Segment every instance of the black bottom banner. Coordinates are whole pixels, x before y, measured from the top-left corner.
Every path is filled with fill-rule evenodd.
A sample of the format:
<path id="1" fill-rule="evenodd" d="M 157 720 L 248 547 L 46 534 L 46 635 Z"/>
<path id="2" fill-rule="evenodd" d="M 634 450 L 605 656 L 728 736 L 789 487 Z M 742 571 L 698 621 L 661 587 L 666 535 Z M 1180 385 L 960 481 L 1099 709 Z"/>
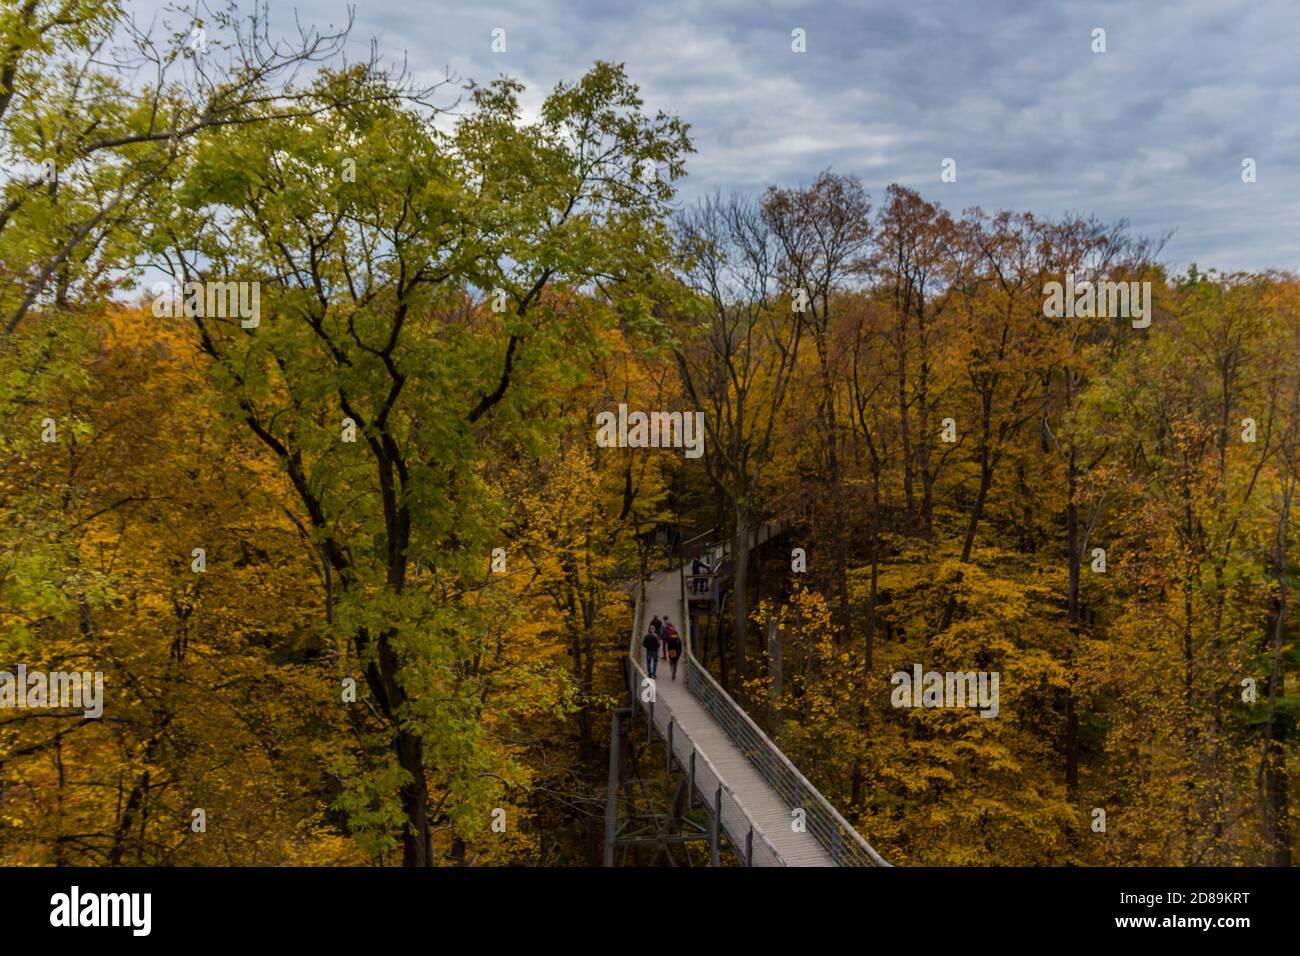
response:
<path id="1" fill-rule="evenodd" d="M 874 941 L 911 938 L 919 927 L 968 926 L 984 943 L 1044 941 L 1041 929 L 1053 930 L 1057 941 L 1099 937 L 1186 941 L 1192 934 L 1216 944 L 1295 937 L 1295 917 L 1290 908 L 1300 896 L 1295 869 L 895 869 L 744 873 L 697 869 L 549 870 L 448 868 L 413 871 L 398 869 L 0 869 L 6 939 L 75 933 L 133 945 L 147 940 L 219 942 L 249 939 L 336 942 L 412 930 L 434 942 L 452 942 L 447 933 L 473 932 L 484 946 L 515 940 L 536 945 L 553 932 L 557 939 L 611 934 L 626 942 L 671 926 L 721 943 L 778 932 L 813 931 L 816 938 L 849 924 L 872 928 Z"/>

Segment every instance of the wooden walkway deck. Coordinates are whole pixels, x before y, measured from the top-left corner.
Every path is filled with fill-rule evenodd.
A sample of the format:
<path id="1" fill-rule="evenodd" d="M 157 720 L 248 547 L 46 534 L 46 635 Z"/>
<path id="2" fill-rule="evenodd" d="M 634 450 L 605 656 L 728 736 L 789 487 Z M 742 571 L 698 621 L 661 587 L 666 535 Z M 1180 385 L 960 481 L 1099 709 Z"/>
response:
<path id="1" fill-rule="evenodd" d="M 696 697 L 687 688 L 685 670 L 687 660 L 680 661 L 676 680 L 672 680 L 668 663 L 660 659 L 655 686 L 656 700 L 668 706 L 658 708 L 655 721 L 660 733 L 666 735 L 668 719 L 663 715 L 668 711 L 677 729 L 673 751 L 685 766 L 692 743 L 698 753 L 704 754 L 731 794 L 724 797 L 723 825 L 733 846 L 745 847 L 749 827 L 753 825 L 753 865 L 832 866 L 837 865 L 811 832 L 794 832 L 792 807 L 782 799 Z M 643 635 L 652 616 L 668 617 L 684 636 L 688 625 L 681 618 L 683 605 L 680 573 L 675 570 L 656 572 L 647 583 L 640 630 Z M 732 795 L 743 814 L 730 807 Z M 644 652 L 638 662 L 643 671 L 646 665 Z"/>

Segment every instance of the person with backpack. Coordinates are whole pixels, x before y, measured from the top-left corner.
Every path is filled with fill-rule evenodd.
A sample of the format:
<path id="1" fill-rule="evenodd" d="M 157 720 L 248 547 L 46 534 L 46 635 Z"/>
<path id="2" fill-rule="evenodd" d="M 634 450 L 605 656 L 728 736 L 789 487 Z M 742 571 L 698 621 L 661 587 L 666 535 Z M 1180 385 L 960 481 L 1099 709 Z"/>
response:
<path id="1" fill-rule="evenodd" d="M 675 639 L 679 657 L 681 650 L 682 644 L 676 628 L 672 623 L 668 615 L 664 615 L 660 633 L 661 640 L 664 644 L 664 653 L 667 657 L 667 642 Z M 675 664 L 674 666 L 674 675 L 675 673 Z"/>
<path id="2" fill-rule="evenodd" d="M 678 663 L 682 652 L 682 641 L 674 628 L 664 640 L 664 652 L 670 664 L 672 678 L 675 682 Z"/>
<path id="3" fill-rule="evenodd" d="M 652 678 L 656 677 L 657 671 L 657 664 L 659 656 L 660 638 L 652 627 L 645 636 L 642 643 L 646 653 L 646 668 L 648 676 Z"/>

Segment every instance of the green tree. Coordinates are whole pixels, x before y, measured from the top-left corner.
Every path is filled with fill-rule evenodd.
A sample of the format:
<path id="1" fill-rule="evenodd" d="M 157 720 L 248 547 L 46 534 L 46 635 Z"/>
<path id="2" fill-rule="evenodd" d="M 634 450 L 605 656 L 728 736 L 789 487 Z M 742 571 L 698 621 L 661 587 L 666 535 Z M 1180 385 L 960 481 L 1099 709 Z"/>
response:
<path id="1" fill-rule="evenodd" d="M 260 282 L 263 315 L 255 327 L 231 317 L 194 315 L 223 409 L 273 451 L 298 494 L 306 522 L 337 583 L 337 625 L 353 644 L 390 747 L 391 766 L 358 782 L 353 807 L 387 805 L 380 818 L 400 822 L 406 865 L 431 864 L 433 826 L 441 821 L 472 837 L 510 769 L 481 718 L 489 621 L 503 606 L 490 589 L 464 596 L 484 575 L 506 511 L 491 474 L 495 457 L 553 442 L 558 428 L 543 414 L 553 390 L 576 381 L 602 322 L 652 325 L 648 307 L 659 268 L 671 250 L 663 219 L 689 145 L 684 124 L 672 116 L 644 116 L 637 92 L 620 67 L 599 63 L 576 84 L 557 86 L 534 123 L 522 120 L 519 83 L 505 79 L 470 90 L 471 110 L 449 133 L 438 130 L 436 113 L 401 107 L 382 94 L 386 80 L 362 71 L 326 73 L 313 93 L 331 108 L 304 119 L 209 131 L 152 241 L 180 280 Z M 560 707 L 561 689 L 538 670 L 530 676 L 512 670 L 516 693 L 497 699 L 506 712 L 546 699 Z M 547 291 L 565 286 L 586 290 L 604 303 L 596 310 Z M 428 771 L 447 797 L 431 817 Z"/>

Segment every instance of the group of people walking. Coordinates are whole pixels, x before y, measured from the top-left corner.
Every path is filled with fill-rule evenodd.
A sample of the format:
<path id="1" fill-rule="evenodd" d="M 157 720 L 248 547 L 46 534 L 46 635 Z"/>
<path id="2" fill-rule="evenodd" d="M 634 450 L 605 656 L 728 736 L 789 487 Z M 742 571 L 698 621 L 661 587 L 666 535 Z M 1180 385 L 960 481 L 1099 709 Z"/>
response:
<path id="1" fill-rule="evenodd" d="M 672 680 L 675 680 L 678 662 L 682 649 L 682 640 L 667 614 L 662 620 L 656 615 L 650 623 L 648 632 L 643 639 L 643 646 L 646 652 L 646 667 L 649 678 L 657 677 L 657 665 L 661 655 L 667 658 L 671 669 Z"/>

